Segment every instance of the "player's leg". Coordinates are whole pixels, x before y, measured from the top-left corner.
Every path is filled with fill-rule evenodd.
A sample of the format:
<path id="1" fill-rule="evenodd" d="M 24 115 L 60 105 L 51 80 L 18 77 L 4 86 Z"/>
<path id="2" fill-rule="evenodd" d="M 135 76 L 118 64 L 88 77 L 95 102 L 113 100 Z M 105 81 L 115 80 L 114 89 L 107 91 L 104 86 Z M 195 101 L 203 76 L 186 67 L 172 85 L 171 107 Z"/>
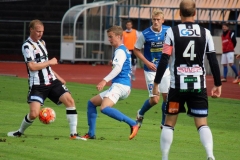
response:
<path id="1" fill-rule="evenodd" d="M 156 104 L 157 104 L 157 103 L 159 99 L 159 96 L 158 98 L 152 94 L 153 84 L 155 76 L 156 73 L 154 72 L 148 72 L 144 71 L 145 78 L 147 87 L 149 94 L 150 99 L 149 97 L 147 100 L 146 99 L 142 106 L 137 112 L 137 117 L 136 119 L 138 123 L 139 127 L 141 127 L 144 116 L 144 115 L 150 108 Z"/>
<path id="2" fill-rule="evenodd" d="M 173 133 L 176 122 L 177 122 L 178 114 L 181 110 L 181 107 L 184 107 L 184 103 L 181 105 L 180 99 L 184 101 L 184 100 L 180 98 L 179 91 L 171 88 L 169 91 L 168 97 L 168 101 L 166 105 L 165 115 L 166 113 L 165 123 L 162 127 L 162 129 L 160 139 L 160 146 L 162 154 L 162 160 L 168 160 L 168 157 L 170 149 L 173 139 Z"/>
<path id="3" fill-rule="evenodd" d="M 135 76 L 137 65 L 137 58 L 133 52 L 132 50 L 131 52 L 131 57 L 132 63 L 131 61 L 132 67 L 132 80 L 135 81 L 136 79 L 136 74 Z"/>
<path id="4" fill-rule="evenodd" d="M 190 95 L 194 96 L 195 97 L 190 97 L 188 102 L 188 115 L 189 115 L 195 118 L 194 119 L 195 125 L 198 130 L 200 138 L 200 140 L 204 147 L 206 151 L 207 155 L 207 157 L 212 158 L 213 160 L 215 159 L 213 153 L 213 140 L 211 131 L 207 124 L 208 108 L 208 102 L 207 91 L 206 89 L 202 89 L 201 92 L 198 92 Z"/>
<path id="5" fill-rule="evenodd" d="M 51 90 L 48 95 L 48 98 L 54 102 L 55 104 L 59 105 L 62 103 L 65 105 L 66 109 L 66 116 L 69 124 L 70 130 L 70 138 L 73 139 L 79 139 L 86 140 L 80 137 L 82 136 L 79 136 L 77 130 L 78 120 L 78 116 L 74 100 L 71 95 L 69 91 L 66 86 L 62 84 L 59 80 L 56 80 L 52 82 L 51 86 Z"/>
<path id="6" fill-rule="evenodd" d="M 15 137 L 20 137 L 25 131 L 29 126 L 31 126 L 34 121 L 39 115 L 41 105 L 43 105 L 45 99 L 47 94 L 47 91 L 46 86 L 32 86 L 31 90 L 29 91 L 28 100 L 30 112 L 26 115 L 24 117 L 21 124 L 19 129 L 17 131 L 9 132 L 8 131 L 8 136 Z"/>
<path id="7" fill-rule="evenodd" d="M 173 141 L 173 135 L 174 127 L 176 123 L 178 116 L 179 115 L 166 115 L 165 121 L 165 125 L 162 125 L 162 129 L 160 137 L 160 147 L 162 154 L 162 160 L 168 160 L 169 153 L 171 145 Z"/>
<path id="8" fill-rule="evenodd" d="M 167 100 L 167 93 L 162 93 L 162 99 L 163 99 L 161 107 L 162 115 L 162 117 L 160 127 L 161 129 L 161 127 L 165 122 L 165 117 L 166 117 L 165 113 Z"/>
<path id="9" fill-rule="evenodd" d="M 227 57 L 227 53 L 223 54 L 222 53 L 221 59 L 221 63 L 223 66 L 223 78 L 221 80 L 222 82 L 226 82 L 227 80 L 228 67 L 227 64 L 228 64 Z"/>
<path id="10" fill-rule="evenodd" d="M 227 55 L 228 63 L 231 68 L 235 74 L 235 81 L 234 79 L 233 83 L 238 83 L 238 72 L 236 67 L 234 63 L 234 52 L 231 52 L 227 53 Z"/>
<path id="11" fill-rule="evenodd" d="M 89 129 L 87 133 L 88 134 L 85 134 L 84 138 L 91 139 L 96 139 L 95 133 L 96 129 L 96 123 L 97 115 L 97 111 L 96 107 L 101 105 L 102 101 L 102 99 L 100 95 L 99 94 L 93 97 L 88 101 L 87 108 L 87 116 Z M 100 93 L 102 94 L 105 92 Z"/>
<path id="12" fill-rule="evenodd" d="M 209 157 L 213 159 L 214 160 L 215 160 L 213 153 L 213 138 L 212 133 L 208 125 L 207 124 L 207 118 L 205 117 L 202 118 L 196 117 L 193 119 L 195 120 L 195 124 L 198 130 L 200 138 L 200 140 L 206 151 L 207 157 Z"/>
<path id="13" fill-rule="evenodd" d="M 161 127 L 165 122 L 165 113 L 167 98 L 168 93 L 170 85 L 170 74 L 168 74 L 166 75 L 162 78 L 160 85 L 159 83 L 159 89 L 162 94 L 162 99 L 163 99 L 161 107 L 162 113 Z"/>
<path id="14" fill-rule="evenodd" d="M 135 137 L 138 131 L 138 126 L 135 120 L 132 119 L 118 110 L 114 108 L 112 108 L 117 102 L 118 100 L 122 100 L 127 98 L 129 96 L 130 92 L 130 87 L 128 86 L 117 84 L 113 84 L 106 94 L 105 95 L 101 95 L 103 96 L 103 100 L 101 105 L 100 108 L 101 112 L 106 115 L 112 118 L 121 122 L 122 121 L 126 123 L 130 126 L 131 130 L 131 135 L 130 133 L 129 139 L 131 139 Z"/>

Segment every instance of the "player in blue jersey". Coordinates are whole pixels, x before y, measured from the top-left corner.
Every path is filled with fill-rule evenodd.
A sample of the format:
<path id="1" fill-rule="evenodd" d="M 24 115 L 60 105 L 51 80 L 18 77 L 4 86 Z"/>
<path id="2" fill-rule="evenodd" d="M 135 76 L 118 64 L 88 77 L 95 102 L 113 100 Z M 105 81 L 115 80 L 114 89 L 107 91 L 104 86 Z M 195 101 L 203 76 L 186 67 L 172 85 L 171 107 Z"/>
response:
<path id="1" fill-rule="evenodd" d="M 162 11 L 158 9 L 154 9 L 152 13 L 152 26 L 151 26 L 143 31 L 140 35 L 135 45 L 134 52 L 134 53 L 144 64 L 144 73 L 148 91 L 149 92 L 149 96 L 150 98 L 145 101 L 141 109 L 137 111 L 137 120 L 139 127 L 141 126 L 143 119 L 144 114 L 153 106 L 157 104 L 159 100 L 159 97 L 152 94 L 153 85 L 156 72 L 158 64 L 162 54 L 162 50 L 164 39 L 165 33 L 169 26 L 162 25 L 164 22 L 164 15 Z M 168 68 L 168 66 L 160 84 L 159 85 L 159 89 L 162 94 L 163 99 L 162 108 L 162 118 L 161 125 L 164 124 L 165 117 L 164 112 L 166 104 L 166 99 L 170 84 L 170 72 Z M 141 50 L 144 46 L 144 52 L 142 55 Z"/>
<path id="2" fill-rule="evenodd" d="M 107 90 L 91 98 L 88 102 L 87 110 L 87 114 L 89 129 L 88 133 L 83 138 L 90 139 L 95 139 L 95 131 L 96 125 L 97 111 L 96 107 L 99 106 L 102 113 L 110 117 L 119 121 L 122 121 L 126 123 L 130 126 L 131 132 L 129 138 L 130 140 L 136 136 L 139 128 L 136 121 L 123 114 L 119 110 L 112 108 L 117 102 L 118 100 L 122 100 L 127 98 L 131 91 L 131 54 L 127 48 L 122 44 L 122 39 L 123 31 L 122 27 L 118 26 L 114 26 L 107 30 L 108 39 L 110 43 L 115 49 L 113 56 L 112 62 L 113 68 L 112 70 L 96 87 L 98 91 L 101 91 L 107 83 L 107 82 L 112 81 L 111 87 Z"/>

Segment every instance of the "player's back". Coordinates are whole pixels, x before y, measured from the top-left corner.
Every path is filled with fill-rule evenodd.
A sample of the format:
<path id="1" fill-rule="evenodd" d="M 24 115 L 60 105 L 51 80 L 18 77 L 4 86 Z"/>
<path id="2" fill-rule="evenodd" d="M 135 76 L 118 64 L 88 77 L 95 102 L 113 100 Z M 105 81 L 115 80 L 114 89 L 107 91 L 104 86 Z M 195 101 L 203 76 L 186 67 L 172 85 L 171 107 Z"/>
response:
<path id="1" fill-rule="evenodd" d="M 197 89 L 206 87 L 205 81 L 205 77 L 206 71 L 204 65 L 204 58 L 206 50 L 209 44 L 207 44 L 210 33 L 208 30 L 202 27 L 197 24 L 191 23 L 187 23 L 183 24 L 180 24 L 172 28 L 172 36 L 174 49 L 173 54 L 173 59 L 174 65 L 171 65 L 172 74 L 174 74 L 174 86 L 170 85 L 175 88 L 188 89 Z"/>

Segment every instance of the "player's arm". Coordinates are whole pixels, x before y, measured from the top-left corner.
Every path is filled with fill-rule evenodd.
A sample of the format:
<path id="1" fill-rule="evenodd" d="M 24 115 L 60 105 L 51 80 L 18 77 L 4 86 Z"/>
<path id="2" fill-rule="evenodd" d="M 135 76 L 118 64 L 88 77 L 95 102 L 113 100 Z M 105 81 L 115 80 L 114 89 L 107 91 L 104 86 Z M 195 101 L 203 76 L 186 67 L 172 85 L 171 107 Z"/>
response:
<path id="1" fill-rule="evenodd" d="M 54 74 L 59 81 L 61 81 L 61 83 L 65 85 L 66 83 L 66 81 L 54 71 L 52 70 Z"/>
<path id="2" fill-rule="evenodd" d="M 31 71 L 37 71 L 52 65 L 58 64 L 57 60 L 55 57 L 50 60 L 46 61 L 42 63 L 36 63 L 35 61 L 31 61 L 27 63 L 28 66 Z"/>
<path id="3" fill-rule="evenodd" d="M 141 34 L 143 33 L 141 33 L 138 38 L 134 46 L 134 50 L 133 51 L 136 56 L 137 57 L 144 63 L 146 64 L 148 61 L 144 56 L 141 51 L 141 49 L 142 49 L 145 42 L 145 39 L 143 35 Z"/>
<path id="4" fill-rule="evenodd" d="M 234 48 L 236 47 L 237 42 L 236 37 L 234 31 L 231 31 L 230 35 Z"/>
<path id="5" fill-rule="evenodd" d="M 213 98 L 215 98 L 220 97 L 221 93 L 221 84 L 222 86 L 220 71 L 217 58 L 216 59 L 216 54 L 214 46 L 214 43 L 211 35 L 210 32 L 207 32 L 207 41 L 206 52 L 207 58 L 209 62 L 210 67 L 214 80 L 214 86 L 211 92 Z"/>
<path id="6" fill-rule="evenodd" d="M 44 68 L 45 68 L 50 65 L 54 65 L 58 63 L 57 62 L 56 58 L 51 59 L 50 61 L 46 61 L 42 63 L 36 63 L 35 59 L 34 58 L 34 50 L 32 46 L 25 43 L 22 47 L 22 52 L 24 56 L 25 61 L 28 67 L 31 71 L 35 71 L 40 70 Z"/>
<path id="7" fill-rule="evenodd" d="M 159 64 L 157 68 L 157 70 L 154 81 L 153 92 L 154 95 L 158 95 L 159 94 L 158 91 L 158 84 L 160 83 L 163 76 L 165 72 L 168 65 L 168 62 L 172 53 L 173 45 L 173 43 L 169 35 L 172 35 L 170 28 L 169 30 L 167 30 L 165 37 L 165 39 L 163 47 L 161 59 L 160 58 Z"/>
<path id="8" fill-rule="evenodd" d="M 148 61 L 142 53 L 141 50 L 142 49 L 145 42 L 145 39 L 142 33 L 141 32 L 137 40 L 137 41 L 134 46 L 134 50 L 133 51 L 136 56 L 137 57 L 151 70 L 156 71 L 156 67 L 154 63 L 153 65 L 153 63 Z"/>
<path id="9" fill-rule="evenodd" d="M 107 82 L 111 81 L 114 78 L 121 72 L 122 68 L 124 63 L 127 58 L 124 51 L 121 49 L 119 49 L 115 51 L 115 55 L 112 62 L 113 68 L 111 72 L 100 82 L 97 86 L 98 91 L 101 91 L 103 89 Z"/>

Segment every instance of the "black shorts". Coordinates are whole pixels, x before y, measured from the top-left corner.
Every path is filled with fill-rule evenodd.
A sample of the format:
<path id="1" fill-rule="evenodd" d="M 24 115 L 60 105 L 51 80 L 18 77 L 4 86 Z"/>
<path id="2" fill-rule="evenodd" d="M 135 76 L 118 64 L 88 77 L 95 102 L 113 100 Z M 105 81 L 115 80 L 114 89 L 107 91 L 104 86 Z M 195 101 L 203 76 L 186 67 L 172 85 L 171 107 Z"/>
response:
<path id="1" fill-rule="evenodd" d="M 186 109 L 184 105 L 186 102 L 187 106 L 187 113 L 189 116 L 198 117 L 207 117 L 208 115 L 208 101 L 207 92 L 206 88 L 197 90 L 183 90 L 170 88 L 168 95 L 166 108 L 165 113 L 173 115 L 176 114 L 183 112 L 185 113 L 186 111 Z"/>
<path id="2" fill-rule="evenodd" d="M 60 95 L 61 97 L 64 93 L 69 92 L 65 85 L 64 85 L 57 79 L 56 79 L 49 85 L 33 85 L 30 89 L 28 95 L 27 102 L 30 103 L 36 101 L 40 103 L 43 105 L 46 98 L 48 98 L 56 104 L 59 105 L 62 103 L 59 101 Z"/>
<path id="3" fill-rule="evenodd" d="M 131 62 L 132 66 L 135 66 L 137 63 L 137 58 L 135 54 L 134 55 L 133 50 L 130 50 L 131 54 Z"/>

